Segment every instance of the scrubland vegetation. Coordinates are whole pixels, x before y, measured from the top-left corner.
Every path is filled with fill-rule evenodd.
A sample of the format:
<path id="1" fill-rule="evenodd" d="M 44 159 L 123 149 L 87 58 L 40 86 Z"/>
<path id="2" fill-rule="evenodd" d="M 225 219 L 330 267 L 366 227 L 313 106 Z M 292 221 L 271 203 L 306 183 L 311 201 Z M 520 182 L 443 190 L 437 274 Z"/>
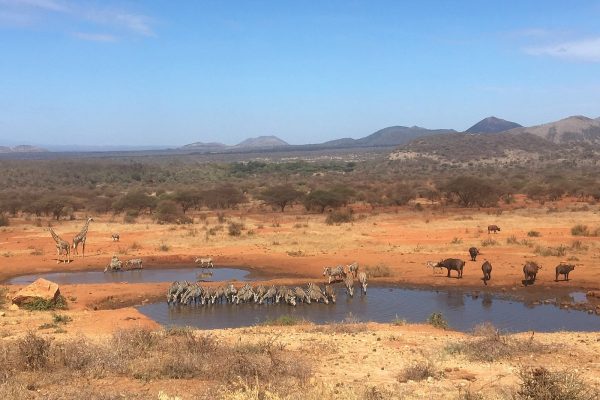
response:
<path id="1" fill-rule="evenodd" d="M 406 205 L 417 197 L 431 202 L 462 207 L 488 207 L 513 202 L 515 193 L 525 194 L 532 200 L 542 202 L 555 200 L 567 195 L 594 201 L 600 200 L 600 183 L 596 181 L 596 167 L 576 164 L 537 163 L 530 165 L 516 163 L 502 166 L 501 171 L 493 165 L 463 166 L 459 164 L 448 165 L 424 159 L 397 161 L 388 161 L 381 158 L 357 162 L 337 160 L 263 162 L 259 161 L 209 162 L 188 155 L 177 158 L 165 157 L 149 158 L 141 157 L 123 158 L 56 160 L 0 160 L 0 166 L 4 172 L 0 178 L 0 226 L 10 224 L 8 217 L 23 213 L 34 217 L 49 216 L 55 219 L 69 218 L 76 212 L 121 214 L 125 222 L 134 222 L 138 215 L 151 215 L 158 223 L 190 223 L 190 211 L 205 209 L 219 210 L 237 207 L 242 204 L 261 204 L 283 212 L 291 205 L 300 204 L 309 212 L 318 213 L 345 208 L 348 204 L 362 202 L 374 208 Z M 328 214 L 328 224 L 346 223 L 354 217 L 345 211 Z M 573 233 L 583 235 L 595 234 L 595 229 Z"/>

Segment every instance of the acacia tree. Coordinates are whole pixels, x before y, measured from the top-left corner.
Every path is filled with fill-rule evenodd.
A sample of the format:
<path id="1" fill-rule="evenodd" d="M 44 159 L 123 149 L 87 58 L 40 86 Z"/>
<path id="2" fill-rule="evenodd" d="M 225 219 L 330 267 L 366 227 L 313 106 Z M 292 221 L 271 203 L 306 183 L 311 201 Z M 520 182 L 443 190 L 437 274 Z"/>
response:
<path id="1" fill-rule="evenodd" d="M 472 206 L 486 207 L 496 205 L 499 197 L 498 192 L 494 186 L 479 178 L 467 176 L 462 176 L 451 180 L 446 186 L 445 191 L 448 197 L 450 198 L 454 197 L 459 205 L 466 207 L 474 207 Z"/>
<path id="2" fill-rule="evenodd" d="M 343 206 L 348 201 L 343 192 L 339 191 L 332 191 L 319 189 L 311 192 L 305 197 L 304 201 L 304 205 L 307 211 L 314 209 L 316 209 L 322 213 L 323 213 L 327 207 L 337 208 Z"/>
<path id="3" fill-rule="evenodd" d="M 279 185 L 277 186 L 273 186 L 266 189 L 259 195 L 259 198 L 268 204 L 274 207 L 280 207 L 282 212 L 284 212 L 285 207 L 290 204 L 300 199 L 303 195 L 303 193 L 295 189 L 290 185 Z"/>

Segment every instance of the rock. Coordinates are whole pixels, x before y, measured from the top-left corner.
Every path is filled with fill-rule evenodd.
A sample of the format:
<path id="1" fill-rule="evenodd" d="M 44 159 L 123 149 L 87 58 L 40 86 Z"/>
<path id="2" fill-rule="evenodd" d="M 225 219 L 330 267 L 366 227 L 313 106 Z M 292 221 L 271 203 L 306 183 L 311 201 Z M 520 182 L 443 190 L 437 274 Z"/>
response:
<path id="1" fill-rule="evenodd" d="M 48 301 L 53 301 L 57 299 L 60 294 L 59 286 L 55 283 L 42 278 L 39 278 L 34 282 L 16 293 L 12 300 L 12 304 L 20 305 L 34 300 L 35 299 L 42 299 Z"/>
<path id="2" fill-rule="evenodd" d="M 9 306 L 9 310 L 11 311 L 15 311 L 19 310 L 19 309 L 18 305 L 14 304 L 12 304 Z"/>
<path id="3" fill-rule="evenodd" d="M 5 312 L 0 312 L 0 317 L 4 317 L 5 316 Z"/>

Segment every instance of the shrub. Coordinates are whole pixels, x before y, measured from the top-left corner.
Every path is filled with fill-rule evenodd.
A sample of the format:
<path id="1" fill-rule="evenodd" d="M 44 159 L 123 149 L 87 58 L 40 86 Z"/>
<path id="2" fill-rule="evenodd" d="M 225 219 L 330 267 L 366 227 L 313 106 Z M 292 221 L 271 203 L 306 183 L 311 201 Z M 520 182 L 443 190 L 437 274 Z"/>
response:
<path id="1" fill-rule="evenodd" d="M 446 329 L 448 328 L 448 324 L 444 317 L 442 313 L 438 312 L 434 312 L 428 317 L 427 322 L 431 325 L 437 328 Z"/>
<path id="2" fill-rule="evenodd" d="M 527 236 L 532 237 L 539 237 L 541 236 L 540 232 L 532 230 L 527 233 Z"/>
<path id="3" fill-rule="evenodd" d="M 325 221 L 326 225 L 339 225 L 339 224 L 352 222 L 354 219 L 352 213 L 343 211 L 334 211 L 330 213 L 329 213 Z"/>
<path id="4" fill-rule="evenodd" d="M 537 254 L 541 256 L 548 256 L 561 257 L 565 256 L 567 251 L 567 247 L 563 245 L 561 245 L 557 247 L 545 247 L 537 245 L 534 250 L 534 253 Z"/>
<path id="5" fill-rule="evenodd" d="M 0 287 L 0 306 L 2 306 L 6 304 L 7 300 L 8 288 L 6 287 Z"/>
<path id="6" fill-rule="evenodd" d="M 158 246 L 158 250 L 163 252 L 167 252 L 170 251 L 171 247 L 169 244 L 163 242 Z"/>
<path id="7" fill-rule="evenodd" d="M 600 393 L 582 380 L 578 373 L 570 370 L 566 371 L 552 372 L 543 367 L 531 367 L 520 369 L 519 376 L 521 381 L 516 398 L 526 400 L 597 400 Z"/>
<path id="8" fill-rule="evenodd" d="M 34 311 L 43 311 L 63 309 L 67 309 L 67 303 L 65 298 L 61 295 L 59 295 L 56 300 L 48 300 L 40 298 L 36 298 L 33 300 L 23 304 L 21 307 L 27 310 Z"/>
<path id="9" fill-rule="evenodd" d="M 571 229 L 571 234 L 574 236 L 589 236 L 590 234 L 589 228 L 585 225 L 580 224 L 573 226 Z"/>
<path id="10" fill-rule="evenodd" d="M 460 238 L 456 237 L 454 237 L 451 242 L 451 244 L 460 244 L 464 241 Z"/>
<path id="11" fill-rule="evenodd" d="M 53 322 L 56 324 L 63 323 L 61 324 L 66 324 L 72 321 L 72 318 L 66 315 L 56 314 L 54 314 L 53 317 Z"/>
<path id="12" fill-rule="evenodd" d="M 481 246 L 485 247 L 494 246 L 499 244 L 495 239 L 491 238 L 487 238 L 481 242 Z"/>
<path id="13" fill-rule="evenodd" d="M 479 325 L 474 328 L 471 337 L 459 342 L 451 344 L 445 350 L 452 354 L 462 354 L 471 361 L 484 362 L 492 362 L 530 354 L 538 355 L 553 350 L 544 345 L 533 340 L 533 335 L 528 339 L 521 339 L 503 334 L 495 327 L 489 323 L 485 323 Z"/>
<path id="14" fill-rule="evenodd" d="M 240 236 L 244 228 L 244 224 L 242 223 L 230 222 L 228 225 L 228 234 L 231 236 Z"/>
<path id="15" fill-rule="evenodd" d="M 519 244 L 519 240 L 517 239 L 515 235 L 512 235 L 506 239 L 506 243 L 509 244 Z"/>
<path id="16" fill-rule="evenodd" d="M 44 368 L 48 365 L 50 353 L 50 346 L 51 344 L 49 340 L 41 337 L 30 331 L 22 338 L 17 341 L 16 346 L 18 350 L 18 356 L 19 360 L 26 369 L 31 370 L 39 370 Z"/>
<path id="17" fill-rule="evenodd" d="M 0 214 L 0 227 L 10 226 L 10 221 L 8 217 L 4 214 Z"/>
<path id="18" fill-rule="evenodd" d="M 398 381 L 402 382 L 413 381 L 421 381 L 426 379 L 430 377 L 434 378 L 440 375 L 434 363 L 430 360 L 426 360 L 424 361 L 416 362 L 406 367 L 402 370 L 398 376 Z"/>

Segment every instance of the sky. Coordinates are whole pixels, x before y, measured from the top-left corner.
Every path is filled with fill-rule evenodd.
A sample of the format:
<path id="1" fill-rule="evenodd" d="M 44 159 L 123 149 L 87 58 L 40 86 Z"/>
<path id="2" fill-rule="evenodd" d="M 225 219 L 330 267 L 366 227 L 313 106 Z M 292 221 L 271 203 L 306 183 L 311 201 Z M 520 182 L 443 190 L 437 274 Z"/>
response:
<path id="1" fill-rule="evenodd" d="M 571 115 L 600 116 L 600 0 L 592 1 L 368 1 L 252 1 L 142 1 L 0 0 L 0 145 L 31 144 L 70 145 L 161 145 L 176 146 L 198 141 L 234 144 L 252 136 L 275 135 L 293 144 L 314 143 L 344 137 L 360 138 L 387 126 L 397 125 L 464 130 L 490 114 L 528 126 L 554 121 Z"/>

